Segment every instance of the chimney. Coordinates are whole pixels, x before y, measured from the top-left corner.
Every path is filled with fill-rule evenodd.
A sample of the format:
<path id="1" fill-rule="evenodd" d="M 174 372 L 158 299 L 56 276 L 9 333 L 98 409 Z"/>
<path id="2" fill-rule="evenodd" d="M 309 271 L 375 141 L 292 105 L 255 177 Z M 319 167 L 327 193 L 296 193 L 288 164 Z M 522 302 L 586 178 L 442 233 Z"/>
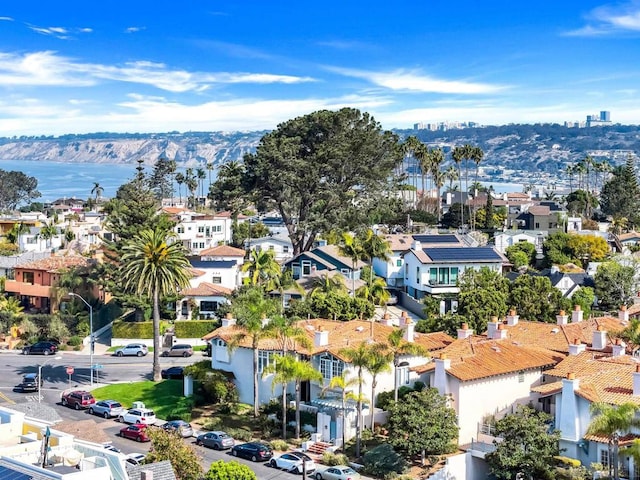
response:
<path id="1" fill-rule="evenodd" d="M 519 320 L 519 315 L 517 315 L 517 313 L 515 309 L 511 309 L 508 314 L 506 318 L 508 326 L 512 326 L 517 325 L 517 324 Z"/>
<path id="2" fill-rule="evenodd" d="M 449 393 L 448 382 L 446 371 L 450 369 L 451 364 L 451 360 L 447 358 L 446 354 L 441 354 L 439 359 L 435 359 L 434 384 L 433 386 L 438 390 L 441 395 L 445 395 Z"/>
<path id="3" fill-rule="evenodd" d="M 567 378 L 562 380 L 562 395 L 559 408 L 560 412 L 558 429 L 561 431 L 561 438 L 564 440 L 579 441 L 581 436 L 580 426 L 581 422 L 581 417 L 579 412 L 576 392 L 579 388 L 579 379 L 577 379 L 575 373 L 568 373 Z"/>
<path id="4" fill-rule="evenodd" d="M 581 342 L 576 338 L 575 338 L 572 344 L 569 345 L 569 355 L 577 355 L 585 351 L 586 349 L 586 345 Z"/>
<path id="5" fill-rule="evenodd" d="M 408 319 L 406 311 L 402 310 L 401 315 L 399 321 L 399 325 L 401 328 L 404 327 L 404 326 Z"/>
<path id="6" fill-rule="evenodd" d="M 411 245 L 411 249 L 419 251 L 422 250 L 421 243 L 420 241 L 416 240 L 414 240 Z"/>
<path id="7" fill-rule="evenodd" d="M 557 315 L 556 316 L 557 324 L 560 325 L 566 325 L 568 322 L 568 314 L 567 316 L 564 310 L 560 310 L 559 314 Z"/>
<path id="8" fill-rule="evenodd" d="M 497 329 L 494 333 L 492 339 L 496 340 L 499 339 L 506 339 L 507 337 L 507 329 L 506 329 L 504 324 L 500 323 L 499 325 L 498 323 Z"/>
<path id="9" fill-rule="evenodd" d="M 222 327 L 227 327 L 231 326 L 236 325 L 236 318 L 235 320 L 230 312 L 225 315 L 225 316 L 222 320 Z"/>
<path id="10" fill-rule="evenodd" d="M 633 374 L 633 395 L 636 396 L 640 396 L 640 365 L 637 365 L 634 373 Z"/>
<path id="11" fill-rule="evenodd" d="M 617 357 L 624 356 L 626 352 L 626 344 L 619 339 L 616 339 L 615 343 L 612 346 L 612 355 L 613 357 Z"/>
<path id="12" fill-rule="evenodd" d="M 410 318 L 406 318 L 405 323 L 403 327 L 404 332 L 403 337 L 405 341 L 413 343 L 414 342 L 415 332 L 415 325 L 411 320 Z"/>
<path id="13" fill-rule="evenodd" d="M 596 331 L 594 331 L 593 336 L 592 345 L 592 349 L 597 350 L 602 350 L 606 347 L 607 341 L 607 333 L 602 326 L 598 326 Z"/>
<path id="14" fill-rule="evenodd" d="M 460 339 L 465 339 L 470 338 L 473 334 L 473 330 L 468 328 L 468 324 L 464 322 L 461 326 L 461 328 L 457 329 L 457 338 Z"/>
<path id="15" fill-rule="evenodd" d="M 390 313 L 385 313 L 381 319 L 380 318 L 380 323 L 383 325 L 389 326 L 393 326 L 393 322 L 389 314 Z"/>
<path id="16" fill-rule="evenodd" d="M 622 305 L 619 310 L 618 313 L 618 318 L 621 323 L 625 323 L 629 321 L 629 313 L 626 305 Z"/>
<path id="17" fill-rule="evenodd" d="M 150 470 L 144 470 L 140 471 L 140 480 L 153 480 L 153 472 Z"/>
<path id="18" fill-rule="evenodd" d="M 571 322 L 574 323 L 578 323 L 582 321 L 583 319 L 583 312 L 581 309 L 580 305 L 575 305 L 574 310 L 572 313 L 572 317 Z"/>
<path id="19" fill-rule="evenodd" d="M 487 327 L 487 337 L 492 339 L 493 338 L 494 338 L 495 333 L 498 329 L 498 325 L 500 324 L 499 320 L 497 316 L 492 316 L 490 321 L 488 322 Z"/>
<path id="20" fill-rule="evenodd" d="M 320 327 L 319 329 L 315 331 L 314 336 L 314 345 L 315 347 L 319 347 L 328 345 L 329 341 L 329 332 L 325 330 L 324 330 Z"/>

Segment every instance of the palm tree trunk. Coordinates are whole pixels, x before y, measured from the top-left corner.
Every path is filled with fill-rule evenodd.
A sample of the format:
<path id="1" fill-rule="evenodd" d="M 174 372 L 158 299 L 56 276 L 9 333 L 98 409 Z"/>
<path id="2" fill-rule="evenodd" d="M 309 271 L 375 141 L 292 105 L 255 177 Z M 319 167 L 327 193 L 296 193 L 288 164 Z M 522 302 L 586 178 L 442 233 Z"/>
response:
<path id="1" fill-rule="evenodd" d="M 374 412 L 375 396 L 375 392 L 377 384 L 377 380 L 375 374 L 372 378 L 372 390 L 371 394 L 370 415 L 371 419 L 370 420 L 370 429 L 372 433 L 374 431 L 375 423 Z"/>
<path id="2" fill-rule="evenodd" d="M 342 392 L 342 448 L 342 452 L 345 452 L 346 444 L 346 391 L 343 387 Z"/>
<path id="3" fill-rule="evenodd" d="M 362 419 L 362 407 L 363 409 L 362 394 L 363 383 L 362 374 L 362 370 L 363 369 L 359 368 L 358 375 L 358 385 L 359 383 L 358 392 L 357 412 L 356 423 L 356 459 L 360 459 L 361 447 L 361 441 Z"/>
<path id="4" fill-rule="evenodd" d="M 258 355 L 257 340 L 254 340 L 253 351 L 253 368 L 254 376 L 253 380 L 254 400 L 254 417 L 258 419 L 259 413 L 259 398 L 258 385 L 259 381 L 258 376 Z"/>
<path id="5" fill-rule="evenodd" d="M 619 442 L 617 432 L 615 435 L 614 433 L 613 448 L 613 458 L 614 480 L 619 480 Z"/>
<path id="6" fill-rule="evenodd" d="M 159 359 L 160 341 L 160 319 L 159 296 L 159 292 L 156 286 L 153 291 L 153 344 L 154 348 L 153 357 L 153 381 L 158 383 L 161 379 L 161 376 Z"/>
<path id="7" fill-rule="evenodd" d="M 287 383 L 282 382 L 282 416 L 283 414 L 282 423 L 282 437 L 285 441 L 287 437 L 286 426 L 287 428 L 287 410 L 286 393 Z"/>
<path id="8" fill-rule="evenodd" d="M 295 415 L 296 429 L 295 433 L 296 435 L 296 439 L 300 439 L 301 423 L 300 408 L 301 398 L 301 394 L 300 381 L 296 380 L 295 385 L 295 397 L 296 406 Z"/>
<path id="9" fill-rule="evenodd" d="M 397 402 L 398 400 L 398 363 L 399 363 L 397 358 L 394 358 L 393 368 L 394 372 L 394 401 Z"/>

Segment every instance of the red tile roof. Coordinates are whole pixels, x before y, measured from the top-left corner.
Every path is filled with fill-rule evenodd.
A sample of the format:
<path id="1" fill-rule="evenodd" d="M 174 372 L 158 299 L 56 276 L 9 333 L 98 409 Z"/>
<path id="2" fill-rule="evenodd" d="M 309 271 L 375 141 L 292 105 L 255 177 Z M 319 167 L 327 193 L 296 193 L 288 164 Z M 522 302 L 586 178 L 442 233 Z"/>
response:
<path id="1" fill-rule="evenodd" d="M 200 256 L 208 256 L 231 257 L 244 257 L 246 253 L 245 250 L 233 247 L 226 245 L 221 245 L 200 251 Z"/>
<path id="2" fill-rule="evenodd" d="M 80 267 L 89 266 L 91 262 L 85 257 L 77 255 L 71 255 L 67 256 L 53 256 L 15 266 L 20 269 L 39 270 L 55 273 L 74 267 Z"/>
<path id="3" fill-rule="evenodd" d="M 206 282 L 202 282 L 196 287 L 187 288 L 180 291 L 180 295 L 193 297 L 200 296 L 226 296 L 231 294 L 232 290 L 223 286 L 210 283 Z"/>

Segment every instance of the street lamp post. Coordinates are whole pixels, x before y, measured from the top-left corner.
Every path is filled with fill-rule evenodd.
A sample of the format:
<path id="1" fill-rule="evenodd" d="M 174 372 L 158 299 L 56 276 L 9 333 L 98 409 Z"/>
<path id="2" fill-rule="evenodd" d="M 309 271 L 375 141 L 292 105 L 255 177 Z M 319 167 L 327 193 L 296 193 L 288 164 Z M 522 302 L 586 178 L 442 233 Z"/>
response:
<path id="1" fill-rule="evenodd" d="M 73 292 L 70 292 L 69 295 L 75 297 L 79 299 L 89 308 L 90 330 L 90 385 L 93 386 L 94 380 L 93 364 L 94 344 L 93 321 L 93 309 L 91 305 L 81 296 Z"/>
<path id="2" fill-rule="evenodd" d="M 38 403 L 41 403 L 42 395 L 41 396 L 42 380 L 42 368 L 51 360 L 59 360 L 63 357 L 59 356 L 54 357 L 54 358 L 47 360 L 38 366 Z"/>

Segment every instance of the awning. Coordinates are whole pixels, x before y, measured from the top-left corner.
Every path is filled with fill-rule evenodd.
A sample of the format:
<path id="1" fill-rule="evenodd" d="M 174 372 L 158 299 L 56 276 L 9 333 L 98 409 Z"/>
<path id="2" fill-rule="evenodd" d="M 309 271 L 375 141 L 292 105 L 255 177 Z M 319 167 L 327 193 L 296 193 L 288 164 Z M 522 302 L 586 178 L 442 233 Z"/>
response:
<path id="1" fill-rule="evenodd" d="M 317 398 L 317 399 L 310 401 L 309 404 L 321 408 L 328 409 L 332 409 L 342 411 L 342 400 L 339 398 Z M 357 403 L 353 400 L 347 400 L 345 403 L 345 411 L 357 411 Z M 363 402 L 363 409 L 368 409 L 368 402 Z"/>

